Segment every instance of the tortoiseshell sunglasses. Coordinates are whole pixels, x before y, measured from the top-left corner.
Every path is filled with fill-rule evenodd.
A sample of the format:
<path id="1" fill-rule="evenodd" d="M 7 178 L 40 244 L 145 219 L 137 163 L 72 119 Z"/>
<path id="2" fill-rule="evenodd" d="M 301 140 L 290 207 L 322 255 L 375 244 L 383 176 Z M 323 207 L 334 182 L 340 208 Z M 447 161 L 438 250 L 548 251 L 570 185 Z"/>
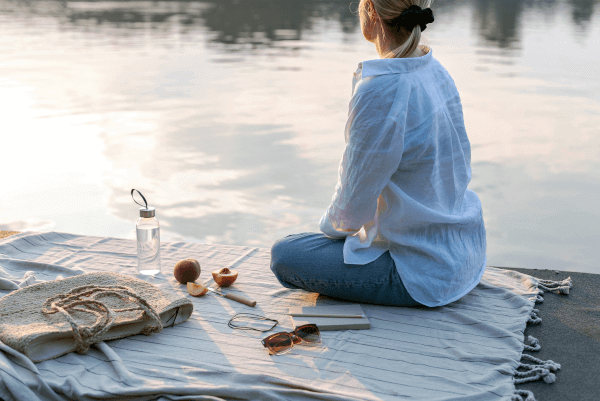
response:
<path id="1" fill-rule="evenodd" d="M 264 347 L 268 349 L 271 355 L 277 355 L 284 354 L 291 351 L 294 344 L 298 344 L 305 341 L 309 345 L 314 345 L 322 343 L 320 332 L 318 328 L 315 324 L 307 324 L 298 327 L 292 332 L 283 332 L 272 334 L 261 341 Z"/>

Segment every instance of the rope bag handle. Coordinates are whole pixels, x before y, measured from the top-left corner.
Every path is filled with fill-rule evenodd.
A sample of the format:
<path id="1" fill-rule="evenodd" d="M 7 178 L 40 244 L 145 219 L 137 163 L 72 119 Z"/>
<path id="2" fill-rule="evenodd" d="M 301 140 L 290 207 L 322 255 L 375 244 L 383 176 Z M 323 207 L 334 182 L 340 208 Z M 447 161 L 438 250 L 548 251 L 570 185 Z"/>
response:
<path id="1" fill-rule="evenodd" d="M 131 288 L 123 286 L 107 286 L 87 285 L 74 288 L 67 293 L 53 296 L 46 300 L 42 308 L 43 313 L 49 315 L 61 312 L 72 327 L 75 340 L 77 345 L 76 351 L 81 354 L 87 353 L 92 344 L 102 341 L 102 337 L 112 326 L 116 320 L 116 313 L 142 310 L 142 321 L 150 321 L 142 330 L 142 334 L 148 335 L 154 332 L 158 333 L 162 330 L 163 326 L 158 315 L 145 299 L 136 294 Z M 109 296 L 115 296 L 135 305 L 131 307 L 111 310 L 100 298 Z M 96 315 L 96 322 L 92 325 L 79 325 L 68 311 L 76 311 Z"/>

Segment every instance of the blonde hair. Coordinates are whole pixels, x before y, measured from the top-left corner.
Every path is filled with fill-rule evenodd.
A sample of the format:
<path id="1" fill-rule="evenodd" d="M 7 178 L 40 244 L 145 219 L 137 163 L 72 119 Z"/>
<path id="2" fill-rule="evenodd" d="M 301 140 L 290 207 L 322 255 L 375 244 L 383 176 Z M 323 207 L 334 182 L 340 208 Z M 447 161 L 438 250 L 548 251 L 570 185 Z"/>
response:
<path id="1" fill-rule="evenodd" d="M 386 23 L 399 16 L 404 11 L 413 5 L 417 5 L 424 9 L 432 6 L 433 0 L 371 0 L 373 4 L 375 11 L 382 21 Z M 385 55 L 386 58 L 404 58 L 409 56 L 414 53 L 421 40 L 421 27 L 417 24 L 410 32 L 403 28 L 399 28 L 394 35 L 394 40 L 402 44 Z M 366 0 L 360 0 L 358 12 L 366 12 L 365 5 Z M 395 29 L 391 28 L 392 32 Z"/>

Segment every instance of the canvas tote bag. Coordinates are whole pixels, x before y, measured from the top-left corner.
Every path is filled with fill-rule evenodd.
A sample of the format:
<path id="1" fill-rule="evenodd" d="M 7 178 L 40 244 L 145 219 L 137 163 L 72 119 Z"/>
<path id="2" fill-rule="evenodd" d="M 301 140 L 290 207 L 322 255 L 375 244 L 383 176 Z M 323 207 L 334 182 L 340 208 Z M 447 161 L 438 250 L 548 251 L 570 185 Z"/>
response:
<path id="1" fill-rule="evenodd" d="M 181 323 L 189 318 L 193 310 L 193 303 L 184 296 L 174 293 L 162 291 L 154 285 L 130 276 L 109 272 L 84 274 L 59 280 L 36 284 L 16 291 L 0 298 L 0 341 L 29 357 L 34 362 L 39 362 L 57 357 L 73 351 L 86 354 L 90 345 L 102 341 L 116 339 L 138 334 L 150 334 L 160 332 L 163 327 Z"/>

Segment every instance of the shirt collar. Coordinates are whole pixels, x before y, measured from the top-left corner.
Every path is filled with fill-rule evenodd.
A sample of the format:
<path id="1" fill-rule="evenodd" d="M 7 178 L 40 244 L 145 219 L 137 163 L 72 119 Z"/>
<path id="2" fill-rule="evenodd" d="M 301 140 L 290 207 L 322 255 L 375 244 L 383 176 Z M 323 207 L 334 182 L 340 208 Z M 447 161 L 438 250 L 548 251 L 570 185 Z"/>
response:
<path id="1" fill-rule="evenodd" d="M 362 70 L 362 78 L 379 75 L 394 74 L 406 73 L 415 71 L 427 65 L 432 60 L 432 49 L 428 48 L 428 52 L 425 56 L 410 58 L 387 58 L 370 60 L 359 63 L 359 70 Z"/>

